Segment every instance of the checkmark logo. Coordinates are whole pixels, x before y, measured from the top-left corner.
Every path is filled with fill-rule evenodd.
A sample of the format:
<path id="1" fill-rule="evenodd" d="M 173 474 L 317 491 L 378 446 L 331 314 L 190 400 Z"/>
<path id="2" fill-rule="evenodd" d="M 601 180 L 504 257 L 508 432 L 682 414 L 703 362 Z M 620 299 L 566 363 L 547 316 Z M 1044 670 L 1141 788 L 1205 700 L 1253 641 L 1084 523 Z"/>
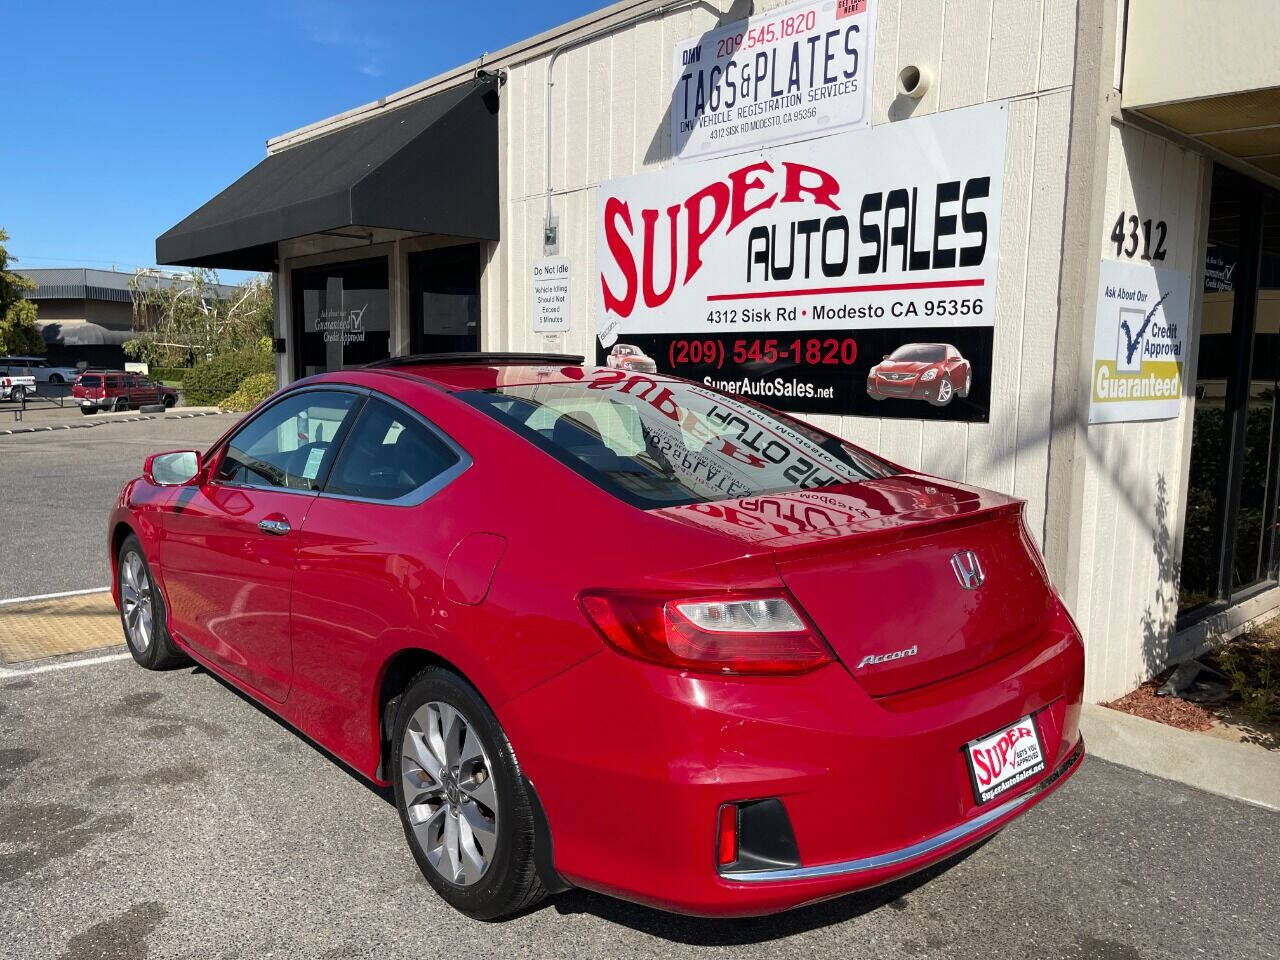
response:
<path id="1" fill-rule="evenodd" d="M 1132 365 L 1135 354 L 1157 311 L 1170 294 L 1170 290 L 1161 296 L 1147 313 L 1136 334 L 1132 332 L 1129 322 L 1122 318 L 1120 322 L 1120 328 L 1125 338 L 1126 366 Z"/>

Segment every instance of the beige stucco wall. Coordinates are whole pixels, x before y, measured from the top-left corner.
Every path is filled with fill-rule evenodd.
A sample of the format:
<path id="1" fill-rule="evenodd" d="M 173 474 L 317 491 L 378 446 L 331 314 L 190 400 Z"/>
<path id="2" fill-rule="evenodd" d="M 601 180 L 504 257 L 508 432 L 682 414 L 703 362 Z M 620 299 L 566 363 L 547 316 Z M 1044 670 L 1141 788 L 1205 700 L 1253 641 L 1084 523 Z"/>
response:
<path id="1" fill-rule="evenodd" d="M 1211 166 L 1203 156 L 1118 119 L 1110 127 L 1105 213 L 1097 239 L 1100 257 L 1116 258 L 1109 232 L 1120 210 L 1169 223 L 1167 258 L 1160 266 L 1190 274 L 1192 291 L 1182 414 L 1174 420 L 1090 425 L 1087 434 L 1083 512 L 1079 519 L 1079 588 L 1074 611 L 1085 637 L 1087 654 L 1086 698 L 1093 702 L 1122 696 L 1165 664 L 1177 613 L 1177 584 L 1194 389 L 1195 354 L 1204 251 L 1204 221 L 1202 212 Z"/>
<path id="2" fill-rule="evenodd" d="M 813 417 L 816 422 L 899 463 L 1025 497 L 1031 530 L 1041 537 L 1046 499 L 1047 445 L 1075 17 L 1074 3 L 1004 0 L 978 6 L 963 0 L 877 0 L 873 86 L 873 126 L 992 100 L 1011 99 L 999 260 L 991 422 L 986 424 L 929 423 L 844 417 Z M 594 354 L 593 281 L 597 274 L 593 212 L 600 182 L 671 164 L 666 104 L 673 85 L 671 51 L 677 41 L 716 26 L 716 16 L 702 6 L 657 17 L 565 52 L 556 63 L 551 140 L 554 213 L 560 218 L 560 252 L 572 260 L 571 331 L 558 343 L 561 349 Z M 530 261 L 543 255 L 546 56 L 510 68 L 500 113 L 504 195 L 502 235 L 484 282 L 485 347 L 539 351 L 549 345 L 531 331 Z M 919 103 L 895 97 L 895 75 L 907 63 L 931 67 L 936 81 Z"/>
<path id="3" fill-rule="evenodd" d="M 1280 61 L 1275 54 L 1280 47 L 1280 6 L 1273 0 L 1220 0 L 1212 4 L 1197 0 L 1129 0 L 1123 80 L 1123 107 L 1136 108 L 1280 86 Z"/>

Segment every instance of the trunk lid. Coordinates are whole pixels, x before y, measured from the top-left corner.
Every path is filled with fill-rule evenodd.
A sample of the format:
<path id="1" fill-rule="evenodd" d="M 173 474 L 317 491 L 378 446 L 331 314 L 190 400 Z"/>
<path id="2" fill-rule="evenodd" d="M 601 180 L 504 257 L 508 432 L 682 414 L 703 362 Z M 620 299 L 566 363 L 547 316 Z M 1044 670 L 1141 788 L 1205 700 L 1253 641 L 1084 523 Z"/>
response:
<path id="1" fill-rule="evenodd" d="M 885 696 L 948 679 L 1013 652 L 1042 636 L 1054 614 L 1056 602 L 1033 547 L 1023 531 L 1020 502 L 991 492 L 921 476 L 899 475 L 860 483 L 768 496 L 668 508 L 664 513 L 682 521 L 715 528 L 772 551 L 782 579 L 860 685 L 872 696 Z"/>

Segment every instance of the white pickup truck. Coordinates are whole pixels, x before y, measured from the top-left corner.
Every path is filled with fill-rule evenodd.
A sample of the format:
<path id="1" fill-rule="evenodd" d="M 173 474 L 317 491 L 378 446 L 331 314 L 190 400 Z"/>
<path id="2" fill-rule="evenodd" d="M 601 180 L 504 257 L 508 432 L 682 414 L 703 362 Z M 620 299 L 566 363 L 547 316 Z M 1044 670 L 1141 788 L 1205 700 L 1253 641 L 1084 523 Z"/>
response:
<path id="1" fill-rule="evenodd" d="M 18 376 L 2 375 L 0 379 L 0 400 L 6 400 L 21 403 L 28 397 L 36 395 L 36 379 L 31 376 Z"/>

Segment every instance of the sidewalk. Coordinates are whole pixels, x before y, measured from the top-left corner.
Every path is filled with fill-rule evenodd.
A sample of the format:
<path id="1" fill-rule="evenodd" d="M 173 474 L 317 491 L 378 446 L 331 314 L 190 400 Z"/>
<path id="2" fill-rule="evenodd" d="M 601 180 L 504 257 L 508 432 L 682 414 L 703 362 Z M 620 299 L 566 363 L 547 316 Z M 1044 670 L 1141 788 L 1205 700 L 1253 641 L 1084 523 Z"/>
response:
<path id="1" fill-rule="evenodd" d="M 127 411 L 118 413 L 104 412 L 90 416 L 80 414 L 78 408 L 69 406 L 62 408 L 28 409 L 21 420 L 14 419 L 11 409 L 0 406 L 0 436 L 73 429 L 93 428 L 115 423 L 126 423 L 162 419 L 184 419 L 222 414 L 220 408 L 207 406 L 180 407 L 172 408 L 165 413 L 145 414 L 135 411 Z"/>
<path id="2" fill-rule="evenodd" d="M 120 645 L 124 642 L 122 626 L 110 592 L 103 590 L 77 591 L 31 599 L 0 601 L 0 668 L 19 663 Z"/>
<path id="3" fill-rule="evenodd" d="M 1189 732 L 1095 704 L 1086 704 L 1082 707 L 1080 726 L 1091 755 L 1165 779 L 1183 783 L 1211 793 L 1246 802 L 1274 811 L 1280 811 L 1280 753 L 1255 744 L 1235 743 L 1203 734 Z"/>

